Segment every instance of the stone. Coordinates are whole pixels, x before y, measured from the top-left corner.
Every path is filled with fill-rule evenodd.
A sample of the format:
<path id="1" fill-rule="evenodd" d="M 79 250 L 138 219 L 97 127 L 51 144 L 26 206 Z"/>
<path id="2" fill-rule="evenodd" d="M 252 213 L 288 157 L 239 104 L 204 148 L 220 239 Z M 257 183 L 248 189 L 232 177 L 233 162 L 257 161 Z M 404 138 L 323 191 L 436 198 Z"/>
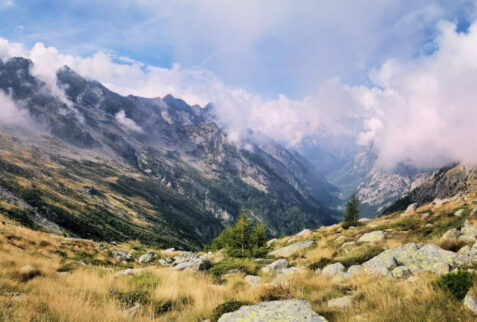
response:
<path id="1" fill-rule="evenodd" d="M 276 244 L 277 242 L 278 244 L 278 239 L 276 238 L 274 238 L 266 242 L 266 245 L 270 247 Z"/>
<path id="2" fill-rule="evenodd" d="M 362 218 L 358 220 L 358 222 L 365 223 L 367 223 L 371 221 L 371 219 L 367 218 Z"/>
<path id="3" fill-rule="evenodd" d="M 297 234 L 295 235 L 298 236 L 304 236 L 308 235 L 312 233 L 310 229 L 304 229 Z"/>
<path id="4" fill-rule="evenodd" d="M 351 306 L 352 301 L 352 297 L 350 296 L 343 296 L 345 297 L 336 298 L 329 300 L 328 299 L 327 305 L 328 307 L 333 308 L 345 309 Z"/>
<path id="5" fill-rule="evenodd" d="M 465 307 L 466 307 L 475 314 L 477 315 L 477 301 L 475 297 L 470 294 L 470 292 L 468 292 L 465 297 L 463 303 Z"/>
<path id="6" fill-rule="evenodd" d="M 196 254 L 189 252 L 182 252 L 180 256 L 175 256 L 171 263 L 172 268 L 178 270 L 191 270 L 198 271 L 205 270 L 211 267 L 211 264 L 209 260 L 207 255 Z"/>
<path id="7" fill-rule="evenodd" d="M 239 309 L 233 312 L 227 313 L 223 315 L 219 318 L 218 322 L 235 322 L 239 321 L 244 322 L 269 321 L 310 322 L 326 322 L 327 320 L 313 311 L 310 305 L 307 301 L 294 299 L 284 300 L 264 302 L 255 305 L 243 306 Z"/>
<path id="8" fill-rule="evenodd" d="M 132 252 L 124 251 L 112 251 L 112 256 L 120 260 L 120 261 L 124 261 L 128 262 L 134 260 L 134 258 L 132 254 Z"/>
<path id="9" fill-rule="evenodd" d="M 459 210 L 454 213 L 454 216 L 459 217 L 463 215 L 463 209 L 461 209 Z"/>
<path id="10" fill-rule="evenodd" d="M 154 252 L 150 251 L 147 252 L 147 253 L 139 257 L 138 263 L 151 263 L 154 259 Z"/>
<path id="11" fill-rule="evenodd" d="M 400 266 L 395 268 L 391 271 L 391 275 L 396 278 L 400 278 L 407 277 L 412 275 L 412 272 L 408 267 L 404 266 Z"/>
<path id="12" fill-rule="evenodd" d="M 407 266 L 413 273 L 419 271 L 430 271 L 439 274 L 455 267 L 458 263 L 459 255 L 453 252 L 445 250 L 433 244 L 427 244 L 420 247 L 412 243 L 410 243 L 403 246 L 385 251 L 361 265 L 370 273 L 380 271 L 385 272 L 384 269 L 391 271 L 398 266 Z"/>
<path id="13" fill-rule="evenodd" d="M 159 258 L 158 263 L 163 266 L 168 266 L 169 264 L 166 260 L 162 259 L 160 259 Z"/>
<path id="14" fill-rule="evenodd" d="M 320 275 L 322 271 L 322 269 L 321 268 L 317 268 L 314 273 L 316 274 L 314 275 Z"/>
<path id="15" fill-rule="evenodd" d="M 420 219 L 424 220 L 428 218 L 430 215 L 430 213 L 429 212 L 425 212 L 427 213 L 420 214 Z"/>
<path id="16" fill-rule="evenodd" d="M 443 236 L 441 237 L 441 241 L 457 239 L 461 236 L 461 232 L 454 228 L 451 229 L 445 232 Z"/>
<path id="17" fill-rule="evenodd" d="M 266 266 L 261 268 L 261 272 L 266 273 L 272 273 L 277 270 L 286 269 L 288 266 L 288 261 L 285 259 L 280 259 L 275 261 L 270 264 L 266 265 Z"/>
<path id="18" fill-rule="evenodd" d="M 378 242 L 384 240 L 386 236 L 385 236 L 384 232 L 380 231 L 374 231 L 372 232 L 366 233 L 361 236 L 358 240 L 358 242 L 372 242 L 370 243 Z"/>
<path id="19" fill-rule="evenodd" d="M 246 275 L 248 276 L 245 276 L 244 280 L 251 285 L 254 286 L 262 281 L 262 278 L 258 276 L 250 275 Z"/>
<path id="20" fill-rule="evenodd" d="M 136 304 L 136 305 L 124 311 L 124 316 L 127 317 L 134 317 L 139 310 L 141 306 L 140 304 Z"/>
<path id="21" fill-rule="evenodd" d="M 466 219 L 462 228 L 461 227 L 461 231 L 462 235 L 471 236 L 475 238 L 477 237 L 477 227 L 475 227 Z"/>
<path id="22" fill-rule="evenodd" d="M 174 252 L 175 250 L 175 248 L 169 248 L 164 251 L 168 252 Z"/>
<path id="23" fill-rule="evenodd" d="M 437 198 L 431 203 L 435 206 L 438 207 L 447 203 L 451 200 L 447 199 L 441 199 Z"/>
<path id="24" fill-rule="evenodd" d="M 129 268 L 118 272 L 113 276 L 116 277 L 124 275 L 128 275 L 129 276 L 139 274 L 143 272 L 145 270 L 140 268 L 136 269 L 133 269 Z"/>
<path id="25" fill-rule="evenodd" d="M 360 265 L 353 265 L 348 268 L 347 273 L 350 276 L 354 276 L 354 275 L 362 273 L 364 270 L 364 268 Z"/>
<path id="26" fill-rule="evenodd" d="M 414 212 L 417 208 L 417 203 L 412 203 L 414 204 L 410 204 L 407 208 L 405 212 L 407 214 Z"/>
<path id="27" fill-rule="evenodd" d="M 339 285 L 349 276 L 345 273 L 339 273 L 335 275 L 334 275 L 332 279 L 332 283 L 335 285 Z"/>
<path id="28" fill-rule="evenodd" d="M 316 241 L 302 241 L 291 245 L 283 247 L 279 249 L 269 253 L 271 255 L 277 257 L 288 257 L 303 249 L 316 245 Z"/>
<path id="29" fill-rule="evenodd" d="M 298 267 L 290 267 L 288 268 L 282 269 L 279 271 L 279 275 L 290 275 L 299 273 L 303 273 L 306 272 L 306 269 Z"/>
<path id="30" fill-rule="evenodd" d="M 344 273 L 346 270 L 345 266 L 342 263 L 338 262 L 337 263 L 331 264 L 328 265 L 324 267 L 321 274 L 324 275 L 335 275 L 340 273 Z"/>

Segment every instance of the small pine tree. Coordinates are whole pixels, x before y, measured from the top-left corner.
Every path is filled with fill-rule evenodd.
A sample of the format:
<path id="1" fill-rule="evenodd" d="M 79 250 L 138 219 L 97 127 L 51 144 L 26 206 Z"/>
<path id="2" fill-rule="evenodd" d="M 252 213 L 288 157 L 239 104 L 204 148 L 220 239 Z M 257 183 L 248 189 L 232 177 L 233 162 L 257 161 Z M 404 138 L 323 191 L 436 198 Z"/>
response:
<path id="1" fill-rule="evenodd" d="M 344 228 L 348 228 L 351 226 L 356 226 L 358 222 L 359 214 L 359 201 L 355 193 L 354 193 L 351 198 L 347 203 L 346 212 L 344 216 L 344 220 L 343 225 Z"/>
<path id="2" fill-rule="evenodd" d="M 224 249 L 229 256 L 234 257 L 257 257 L 265 255 L 268 251 L 268 247 L 266 246 L 267 236 L 267 232 L 266 228 L 262 223 L 257 223 L 254 227 L 242 212 L 235 225 L 227 228 L 216 238 L 212 242 L 211 246 L 205 248 L 208 250 L 213 250 Z"/>
<path id="3" fill-rule="evenodd" d="M 250 255 L 252 228 L 250 222 L 243 213 L 241 213 L 235 225 L 231 231 L 231 235 L 228 244 L 227 251 L 232 254 L 236 257 L 247 257 Z"/>
<path id="4" fill-rule="evenodd" d="M 251 238 L 253 246 L 253 256 L 256 257 L 264 256 L 268 251 L 268 247 L 266 247 L 267 235 L 266 227 L 261 223 L 259 221 L 253 228 L 252 234 Z"/>

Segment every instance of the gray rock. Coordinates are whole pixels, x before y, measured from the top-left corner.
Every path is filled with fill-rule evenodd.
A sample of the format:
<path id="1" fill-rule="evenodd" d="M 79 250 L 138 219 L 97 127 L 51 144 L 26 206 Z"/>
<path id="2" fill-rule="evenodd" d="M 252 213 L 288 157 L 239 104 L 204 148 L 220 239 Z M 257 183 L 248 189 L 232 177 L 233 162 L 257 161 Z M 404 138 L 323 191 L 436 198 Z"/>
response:
<path id="1" fill-rule="evenodd" d="M 139 274 L 143 272 L 145 270 L 140 268 L 136 269 L 133 269 L 129 268 L 118 272 L 114 275 L 116 277 L 124 275 L 130 275 L 128 276 Z"/>
<path id="2" fill-rule="evenodd" d="M 310 304 L 303 300 L 292 299 L 288 300 L 264 302 L 255 305 L 247 306 L 243 306 L 236 311 L 222 315 L 217 322 L 235 322 L 239 321 L 244 322 L 270 321 L 297 322 L 326 322 L 327 320 L 311 310 Z"/>
<path id="3" fill-rule="evenodd" d="M 278 242 L 278 239 L 276 238 L 274 238 L 272 239 L 268 241 L 267 241 L 266 245 L 270 247 L 274 245 Z"/>
<path id="4" fill-rule="evenodd" d="M 211 265 L 209 260 L 207 256 L 205 255 L 196 254 L 188 252 L 182 252 L 182 256 L 175 256 L 171 264 L 174 269 L 179 270 L 204 270 L 208 269 Z"/>
<path id="5" fill-rule="evenodd" d="M 453 228 L 445 232 L 443 236 L 441 237 L 441 241 L 457 239 L 461 236 L 461 234 L 457 229 Z"/>
<path id="6" fill-rule="evenodd" d="M 302 273 L 306 272 L 306 269 L 298 267 L 292 267 L 288 268 L 282 269 L 279 271 L 279 275 L 289 275 L 293 274 Z"/>
<path id="7" fill-rule="evenodd" d="M 258 276 L 250 275 L 246 275 L 248 276 L 245 276 L 244 280 L 248 283 L 253 286 L 261 282 L 262 280 L 262 278 Z"/>
<path id="8" fill-rule="evenodd" d="M 398 266 L 407 266 L 413 273 L 419 271 L 431 271 L 439 274 L 447 270 L 457 266 L 459 257 L 456 253 L 442 249 L 436 245 L 430 244 L 419 247 L 415 244 L 410 243 L 400 247 L 385 251 L 361 265 L 370 273 L 380 271 L 385 272 L 384 269 L 391 271 Z"/>
<path id="9" fill-rule="evenodd" d="M 322 271 L 322 269 L 321 268 L 317 268 L 315 271 L 315 275 L 320 275 Z"/>
<path id="10" fill-rule="evenodd" d="M 417 203 L 412 203 L 414 204 L 410 204 L 407 208 L 405 212 L 407 214 L 414 212 L 417 208 Z"/>
<path id="11" fill-rule="evenodd" d="M 308 235 L 312 233 L 310 229 L 304 229 L 297 234 L 295 235 L 297 236 L 301 236 L 299 237 L 303 236 Z"/>
<path id="12" fill-rule="evenodd" d="M 160 259 L 159 258 L 158 263 L 163 266 L 168 266 L 169 264 L 166 260 L 162 259 Z"/>
<path id="13" fill-rule="evenodd" d="M 366 233 L 361 236 L 358 240 L 358 242 L 369 242 L 373 243 L 374 242 L 378 242 L 384 240 L 386 236 L 385 236 L 384 232 L 380 231 L 375 231 L 367 233 Z"/>
<path id="14" fill-rule="evenodd" d="M 395 268 L 391 271 L 391 275 L 396 278 L 400 278 L 407 277 L 412 275 L 412 272 L 408 267 L 404 266 L 400 266 Z"/>
<path id="15" fill-rule="evenodd" d="M 351 306 L 352 301 L 352 297 L 350 296 L 343 296 L 345 297 L 336 298 L 332 299 L 327 302 L 327 306 L 331 308 L 347 309 L 350 305 Z"/>
<path id="16" fill-rule="evenodd" d="M 364 269 L 361 265 L 353 265 L 348 268 L 347 273 L 349 276 L 353 276 L 357 274 L 363 273 Z"/>
<path id="17" fill-rule="evenodd" d="M 316 244 L 316 242 L 314 241 L 302 241 L 279 249 L 272 252 L 270 252 L 270 255 L 277 257 L 283 256 L 284 257 L 288 257 L 301 250 L 312 246 Z"/>
<path id="18" fill-rule="evenodd" d="M 128 318 L 134 317 L 137 313 L 141 307 L 141 305 L 140 304 L 136 304 L 136 305 L 124 311 L 124 316 Z"/>
<path id="19" fill-rule="evenodd" d="M 346 270 L 345 266 L 342 263 L 338 262 L 337 263 L 331 264 L 328 265 L 324 267 L 321 274 L 324 275 L 335 275 L 340 273 L 344 273 Z"/>
<path id="20" fill-rule="evenodd" d="M 112 251 L 112 256 L 120 260 L 121 261 L 125 261 L 127 262 L 135 260 L 131 252 L 125 251 Z"/>
<path id="21" fill-rule="evenodd" d="M 463 213 L 463 209 L 461 209 L 459 210 L 454 213 L 454 216 L 458 217 L 462 216 Z"/>
<path id="22" fill-rule="evenodd" d="M 171 248 L 164 250 L 167 252 L 171 252 L 175 251 L 175 248 Z"/>
<path id="23" fill-rule="evenodd" d="M 468 220 L 466 219 L 462 228 L 461 227 L 461 231 L 462 235 L 469 236 L 473 236 L 471 237 L 477 238 L 477 227 L 475 227 L 471 224 L 470 224 Z"/>
<path id="24" fill-rule="evenodd" d="M 463 302 L 465 306 L 475 314 L 477 315 L 477 300 L 468 292 L 465 297 Z"/>
<path id="25" fill-rule="evenodd" d="M 154 252 L 150 251 L 147 252 L 147 253 L 139 257 L 138 263 L 151 263 L 154 259 Z"/>

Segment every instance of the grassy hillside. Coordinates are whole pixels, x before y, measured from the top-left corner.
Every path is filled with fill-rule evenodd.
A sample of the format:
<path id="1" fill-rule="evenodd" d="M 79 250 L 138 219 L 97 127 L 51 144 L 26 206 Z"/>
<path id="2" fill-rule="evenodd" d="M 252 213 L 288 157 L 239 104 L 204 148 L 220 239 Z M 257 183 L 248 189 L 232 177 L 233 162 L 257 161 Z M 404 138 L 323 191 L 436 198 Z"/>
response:
<path id="1" fill-rule="evenodd" d="M 22 227 L 7 216 L 8 211 L 1 210 L 0 240 L 0 321 L 153 321 L 200 321 L 207 319 L 215 320 L 221 313 L 235 309 L 240 305 L 278 299 L 298 298 L 307 300 L 315 311 L 331 321 L 474 321 L 475 317 L 462 303 L 445 289 L 437 286 L 438 274 L 427 272 L 418 273 L 412 278 L 390 278 L 360 274 L 339 282 L 328 276 L 315 274 L 314 270 L 337 260 L 347 266 L 363 263 L 384 250 L 394 248 L 410 242 L 421 243 L 433 243 L 446 248 L 457 246 L 441 243 L 441 237 L 448 229 L 460 227 L 466 219 L 477 228 L 477 216 L 471 213 L 477 203 L 477 194 L 438 205 L 427 204 L 404 215 L 400 212 L 376 219 L 345 231 L 338 224 L 295 236 L 289 236 L 276 241 L 275 249 L 303 240 L 314 240 L 317 244 L 287 257 L 290 265 L 297 268 L 297 272 L 279 276 L 259 270 L 273 260 L 265 258 L 261 260 L 227 258 L 221 251 L 208 255 L 212 266 L 205 271 L 181 271 L 159 264 L 158 260 L 180 255 L 181 252 L 148 247 L 136 241 L 124 242 L 118 246 L 113 244 L 65 238 L 59 235 L 36 231 Z M 152 264 L 141 264 L 136 261 L 120 262 L 112 252 L 127 249 L 136 259 L 150 249 L 156 258 Z M 386 238 L 373 244 L 356 242 L 348 252 L 343 244 L 356 241 L 364 233 L 376 230 L 386 231 Z M 329 307 L 328 300 L 352 294 L 352 302 L 348 308 Z M 253 286 L 244 278 L 247 274 L 260 276 L 262 280 Z M 115 276 L 117 272 L 129 268 L 137 268 L 134 274 Z M 477 278 L 469 290 L 477 297 Z M 459 217 L 453 214 L 461 209 Z M 2 203 L 4 210 L 9 207 Z"/>

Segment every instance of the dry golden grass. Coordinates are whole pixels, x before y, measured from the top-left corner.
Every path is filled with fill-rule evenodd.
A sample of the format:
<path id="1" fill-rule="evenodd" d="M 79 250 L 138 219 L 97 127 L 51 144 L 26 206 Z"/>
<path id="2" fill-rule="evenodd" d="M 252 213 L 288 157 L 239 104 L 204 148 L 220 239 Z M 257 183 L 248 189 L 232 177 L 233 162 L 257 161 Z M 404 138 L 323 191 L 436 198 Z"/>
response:
<path id="1" fill-rule="evenodd" d="M 405 280 L 380 278 L 363 275 L 351 278 L 338 285 L 333 284 L 331 278 L 315 274 L 309 270 L 302 274 L 294 274 L 275 280 L 272 275 L 261 274 L 263 282 L 254 287 L 245 282 L 243 273 L 218 277 L 206 272 L 182 272 L 167 268 L 150 265 L 138 275 L 114 277 L 116 272 L 128 266 L 143 266 L 136 264 L 122 264 L 109 256 L 108 249 L 97 249 L 92 241 L 65 241 L 63 237 L 16 226 L 0 215 L 0 220 L 6 221 L 6 225 L 0 225 L 0 321 L 201 321 L 212 317 L 215 309 L 221 304 L 231 301 L 257 303 L 261 301 L 294 297 L 308 300 L 315 311 L 332 321 L 476 321 L 458 300 L 432 285 L 437 275 L 424 273 L 414 283 Z M 324 258 L 340 258 L 339 248 L 343 243 L 356 240 L 363 233 L 384 225 L 398 225 L 408 218 L 414 218 L 415 214 L 405 217 L 395 214 L 374 220 L 367 225 L 343 230 L 338 225 L 320 228 L 308 236 L 299 237 L 293 236 L 297 241 L 312 239 L 318 241 L 316 246 L 288 259 L 293 265 L 305 267 Z M 395 248 L 410 240 L 418 240 L 418 236 L 406 237 L 413 232 L 406 233 L 394 227 L 386 240 L 375 245 Z M 353 293 L 352 306 L 347 309 L 328 308 L 326 301 Z M 448 210 L 433 209 L 434 214 L 417 226 L 424 227 L 431 217 L 440 220 L 439 214 L 463 205 L 455 202 Z M 144 301 L 141 307 L 134 316 L 127 316 L 127 311 L 135 301 Z M 225 259 L 222 251 L 212 254 L 212 262 L 217 263 Z M 123 249 L 146 247 L 135 242 L 123 243 Z M 81 258 L 97 261 L 92 265 L 82 266 L 77 262 Z M 176 256 L 179 252 L 157 251 L 161 257 Z M 432 236 L 425 240 L 439 244 L 439 236 Z M 284 246 L 291 236 L 280 240 L 276 247 Z M 470 291 L 477 296 L 477 282 Z"/>

